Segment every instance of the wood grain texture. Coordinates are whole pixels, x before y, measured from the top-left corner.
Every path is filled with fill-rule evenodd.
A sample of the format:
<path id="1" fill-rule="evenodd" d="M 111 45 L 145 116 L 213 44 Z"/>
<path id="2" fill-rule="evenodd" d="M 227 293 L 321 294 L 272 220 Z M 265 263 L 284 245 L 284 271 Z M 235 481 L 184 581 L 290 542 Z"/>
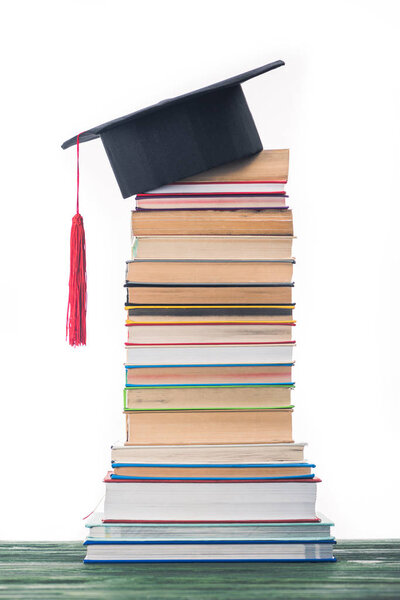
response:
<path id="1" fill-rule="evenodd" d="M 56 543 L 52 542 L 9 542 L 0 544 L 0 598 L 24 600 L 76 599 L 117 600 L 131 599 L 138 600 L 249 600 L 287 600 L 322 599 L 339 600 L 398 599 L 400 595 L 400 540 L 346 540 L 338 543 L 335 553 L 338 563 L 304 564 L 299 563 L 183 564 L 119 564 L 85 565 L 81 563 L 86 552 L 79 542 Z"/>

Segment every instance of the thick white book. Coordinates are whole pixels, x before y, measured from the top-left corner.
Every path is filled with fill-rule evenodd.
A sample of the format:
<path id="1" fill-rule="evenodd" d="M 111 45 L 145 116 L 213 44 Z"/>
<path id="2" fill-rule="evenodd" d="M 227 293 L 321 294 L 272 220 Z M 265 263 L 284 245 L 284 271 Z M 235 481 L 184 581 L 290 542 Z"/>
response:
<path id="1" fill-rule="evenodd" d="M 119 480 L 106 479 L 106 490 L 104 506 L 104 519 L 119 521 L 239 521 L 316 520 L 315 504 L 318 479 L 301 480 L 226 482 L 172 482 L 165 480 L 160 482 Z"/>

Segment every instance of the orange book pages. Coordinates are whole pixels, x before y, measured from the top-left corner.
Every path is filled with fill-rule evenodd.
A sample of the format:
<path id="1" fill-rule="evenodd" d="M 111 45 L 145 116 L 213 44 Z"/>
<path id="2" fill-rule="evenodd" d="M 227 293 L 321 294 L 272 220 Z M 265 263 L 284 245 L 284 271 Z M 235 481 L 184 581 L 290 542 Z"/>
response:
<path id="1" fill-rule="evenodd" d="M 303 475 L 309 475 L 311 472 L 311 467 L 243 467 L 239 468 L 231 467 L 155 467 L 148 466 L 144 467 L 130 467 L 116 467 L 113 469 L 115 474 L 122 476 L 141 477 L 187 477 L 194 478 L 198 477 L 211 478 L 227 477 L 231 478 L 254 477 L 289 477 Z"/>
<path id="2" fill-rule="evenodd" d="M 292 410 L 224 411 L 180 411 L 140 412 L 126 413 L 127 445 L 153 445 L 164 444 L 168 445 L 183 444 L 211 444 L 292 442 Z"/>
<path id="3" fill-rule="evenodd" d="M 204 171 L 196 175 L 186 178 L 180 181 L 187 182 L 230 182 L 245 181 L 249 182 L 266 181 L 281 181 L 286 182 L 288 178 L 289 158 L 289 149 L 278 149 L 276 150 L 264 150 L 259 153 L 247 158 L 231 162 L 221 166 Z"/>
<path id="4" fill-rule="evenodd" d="M 201 236 L 143 236 L 135 238 L 134 257 L 140 259 L 179 259 L 183 260 L 198 259 L 219 259 L 232 260 L 261 259 L 292 259 L 292 248 L 293 236 L 209 236 L 203 235 Z"/>
<path id="5" fill-rule="evenodd" d="M 143 410 L 182 409 L 218 409 L 233 408 L 237 409 L 244 408 L 274 408 L 287 407 L 291 405 L 290 394 L 290 388 L 284 388 L 257 386 L 239 387 L 220 387 L 180 387 L 165 388 L 161 387 L 147 388 L 126 388 L 125 393 L 125 409 Z"/>
<path id="6" fill-rule="evenodd" d="M 292 210 L 278 209 L 263 210 L 251 209 L 219 211 L 209 209 L 202 211 L 192 211 L 188 210 L 176 211 L 163 210 L 145 211 L 132 211 L 132 234 L 136 236 L 153 235 L 278 235 L 293 236 Z"/>
<path id="7" fill-rule="evenodd" d="M 272 283 L 276 282 L 287 283 L 291 282 L 293 270 L 292 262 L 266 261 L 148 261 L 135 260 L 127 263 L 127 269 L 126 278 L 128 282 L 138 283 L 183 284 L 204 283 L 209 284 L 230 283 L 234 284 L 253 283 Z"/>
<path id="8" fill-rule="evenodd" d="M 292 370 L 291 366 L 282 366 L 276 365 L 268 366 L 260 365 L 254 366 L 250 365 L 236 366 L 218 366 L 208 365 L 204 367 L 197 366 L 185 367 L 163 367 L 127 368 L 126 373 L 127 385 L 176 385 L 193 384 L 266 383 L 288 383 L 292 382 Z M 278 397 L 276 393 L 279 389 L 275 389 L 275 398 Z"/>
<path id="9" fill-rule="evenodd" d="M 218 324 L 214 325 L 200 324 L 192 325 L 188 324 L 154 325 L 138 325 L 127 325 L 128 343 L 137 343 L 141 344 L 150 343 L 160 344 L 165 343 L 227 343 L 274 342 L 291 341 L 293 326 L 289 325 L 235 324 Z"/>
<path id="10" fill-rule="evenodd" d="M 292 287 L 288 286 L 259 286 L 251 287 L 243 286 L 233 287 L 229 286 L 213 287 L 177 287 L 137 286 L 128 288 L 128 303 L 133 304 L 207 304 L 290 304 L 292 301 Z"/>

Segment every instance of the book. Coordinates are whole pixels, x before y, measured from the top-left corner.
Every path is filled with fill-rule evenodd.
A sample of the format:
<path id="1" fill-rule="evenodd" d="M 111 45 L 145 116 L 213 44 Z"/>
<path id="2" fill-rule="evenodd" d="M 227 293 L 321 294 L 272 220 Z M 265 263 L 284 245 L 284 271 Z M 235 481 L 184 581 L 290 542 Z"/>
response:
<path id="1" fill-rule="evenodd" d="M 294 324 L 250 322 L 239 323 L 221 322 L 210 323 L 204 322 L 181 323 L 176 322 L 172 323 L 130 323 L 126 325 L 128 335 L 126 343 L 151 343 L 155 344 L 162 343 L 172 344 L 177 343 L 216 343 L 279 342 L 291 341 Z"/>
<path id="2" fill-rule="evenodd" d="M 289 149 L 273 149 L 271 150 L 264 150 L 252 156 L 235 161 L 230 162 L 223 165 L 206 170 L 181 180 L 184 183 L 211 182 L 237 182 L 235 181 L 254 182 L 262 181 L 269 182 L 281 182 L 286 183 L 288 179 L 289 163 Z"/>
<path id="3" fill-rule="evenodd" d="M 264 151 L 244 161 L 236 161 L 227 165 L 198 174 L 187 180 L 182 181 L 136 196 L 136 204 L 138 208 L 152 209 L 161 208 L 180 208 L 184 207 L 192 209 L 240 207 L 283 207 L 285 203 L 284 185 L 287 181 L 288 165 L 288 153 L 285 149 L 275 151 Z"/>
<path id="4" fill-rule="evenodd" d="M 136 259 L 193 260 L 204 260 L 208 259 L 219 260 L 241 260 L 292 259 L 292 251 L 293 236 L 244 236 L 203 235 L 191 236 L 140 236 L 136 237 L 132 249 L 132 258 Z"/>
<path id="5" fill-rule="evenodd" d="M 131 365 L 195 365 L 216 364 L 221 365 L 244 364 L 285 364 L 292 363 L 294 341 L 278 344 L 230 344 L 215 344 L 189 345 L 185 344 L 165 345 L 126 345 L 126 364 Z"/>
<path id="6" fill-rule="evenodd" d="M 132 249 L 133 258 L 139 259 L 190 260 L 194 259 L 233 260 L 245 260 L 256 259 L 260 260 L 273 259 L 292 259 L 292 248 L 293 236 L 228 236 L 218 235 L 210 236 L 206 235 L 190 236 L 165 236 L 142 236 L 136 237 Z"/>
<path id="7" fill-rule="evenodd" d="M 274 384 L 214 384 L 192 385 L 178 385 L 134 386 L 124 389 L 124 410 L 176 410 L 207 409 L 218 410 L 262 408 L 292 408 L 290 400 L 290 392 L 292 384 L 278 386 Z"/>
<path id="8" fill-rule="evenodd" d="M 215 410 L 205 409 L 203 410 L 178 410 L 126 411 L 126 444 L 140 445 L 181 444 L 212 444 L 292 442 L 292 409 L 277 409 Z"/>
<path id="9" fill-rule="evenodd" d="M 194 191 L 190 194 L 160 194 L 138 195 L 136 198 L 136 210 L 172 210 L 189 209 L 193 210 L 212 209 L 218 209 L 220 210 L 242 208 L 250 209 L 255 208 L 289 208 L 286 204 L 287 195 L 283 193 L 254 193 L 249 194 L 236 192 L 232 194 L 228 192 L 222 193 L 209 193 L 200 195 Z"/>
<path id="10" fill-rule="evenodd" d="M 283 462 L 276 463 L 237 465 L 225 464 L 217 465 L 213 464 L 177 465 L 172 464 L 166 465 L 161 465 L 126 463 L 112 463 L 113 470 L 110 475 L 111 479 L 123 478 L 128 479 L 161 479 L 165 480 L 178 479 L 214 480 L 245 479 L 274 479 L 297 478 L 313 478 L 312 470 L 316 466 L 309 463 L 294 463 Z"/>
<path id="11" fill-rule="evenodd" d="M 111 448 L 111 470 L 105 478 L 104 514 L 94 515 L 89 522 L 85 563 L 232 562 L 332 562 L 334 543 L 329 520 L 315 512 L 318 479 L 313 472 L 315 465 L 304 458 L 304 444 L 293 442 L 292 376 L 295 322 L 293 318 L 293 213 L 287 204 L 288 150 L 262 151 L 262 145 L 239 84 L 284 64 L 278 61 L 185 95 L 158 104 L 88 130 L 63 143 L 63 148 L 76 144 L 79 182 L 79 143 L 101 136 L 124 198 L 140 191 L 131 215 L 132 259 L 126 263 L 126 352 L 124 402 L 126 441 Z M 85 343 L 86 287 L 74 278 L 76 257 L 72 251 L 67 329 L 71 346 Z M 79 229 L 79 242 L 84 242 L 83 228 Z M 82 302 L 73 303 L 76 291 Z"/>
<path id="12" fill-rule="evenodd" d="M 184 210 L 178 211 L 161 210 L 147 211 L 132 211 L 132 232 L 133 236 L 159 235 L 274 235 L 293 236 L 292 210 L 283 209 L 250 209 L 228 210 L 223 211 L 207 209 L 199 211 Z"/>
<path id="13" fill-rule="evenodd" d="M 181 194 L 187 186 L 192 187 L 198 184 L 204 185 L 229 184 L 248 186 L 250 184 L 260 184 L 265 183 L 282 185 L 286 183 L 288 178 L 289 160 L 289 150 L 285 149 L 280 149 L 276 150 L 263 150 L 257 154 L 221 165 L 201 172 L 174 183 L 162 186 L 161 188 L 151 190 L 145 193 L 136 194 L 138 198 L 160 194 L 164 195 L 169 193 L 177 187 Z"/>
<path id="14" fill-rule="evenodd" d="M 104 518 L 105 522 L 116 521 L 175 521 L 179 522 L 248 521 L 255 522 L 262 521 L 317 520 L 315 508 L 317 486 L 320 480 L 316 478 L 310 479 L 227 482 L 190 482 L 112 480 L 108 475 L 105 479 L 106 489 L 104 507 Z"/>
<path id="15" fill-rule="evenodd" d="M 181 541 L 166 541 L 160 542 L 132 541 L 128 542 L 105 540 L 88 540 L 84 541 L 87 551 L 84 563 L 121 562 L 135 562 L 139 563 L 152 562 L 227 562 L 286 562 L 332 562 L 336 560 L 332 554 L 335 543 L 334 539 L 316 541 L 311 539 L 295 541 L 287 540 L 258 540 L 202 541 L 193 540 Z"/>
<path id="16" fill-rule="evenodd" d="M 182 540 L 209 540 L 213 539 L 226 540 L 232 540 L 246 539 L 250 540 L 283 539 L 310 539 L 319 540 L 331 538 L 331 528 L 333 524 L 324 514 L 317 513 L 318 521 L 295 522 L 291 521 L 283 522 L 237 522 L 225 523 L 211 522 L 193 523 L 189 522 L 183 523 L 166 522 L 160 523 L 155 522 L 145 523 L 103 522 L 103 513 L 95 513 L 86 520 L 85 526 L 88 530 L 88 539 L 149 540 L 162 540 L 166 541 L 171 539 Z"/>
<path id="17" fill-rule="evenodd" d="M 186 305 L 156 305 L 152 304 L 142 305 L 126 304 L 127 316 L 127 322 L 134 321 L 149 322 L 156 321 L 170 322 L 175 320 L 179 317 L 180 322 L 186 322 L 194 320 L 202 320 L 243 321 L 292 321 L 293 317 L 294 304 L 268 305 L 234 305 L 230 304 L 220 305 L 200 305 L 196 304 Z"/>
<path id="18" fill-rule="evenodd" d="M 236 384 L 256 383 L 269 384 L 292 383 L 292 363 L 288 364 L 264 365 L 244 365 L 240 364 L 232 365 L 163 365 L 156 366 L 152 365 L 125 365 L 127 387 L 133 386 L 170 385 L 183 385 Z"/>
<path id="19" fill-rule="evenodd" d="M 111 462 L 128 462 L 164 464 L 173 463 L 185 464 L 202 463 L 229 463 L 240 464 L 245 463 L 289 461 L 296 462 L 304 462 L 304 453 L 305 443 L 298 443 L 234 444 L 200 445 L 153 445 L 141 446 L 131 445 L 127 446 L 120 442 L 115 442 L 111 448 Z"/>
<path id="20" fill-rule="evenodd" d="M 276 282 L 287 283 L 291 282 L 293 270 L 293 259 L 281 260 L 264 260 L 238 261 L 194 260 L 186 261 L 176 260 L 172 261 L 162 260 L 135 259 L 127 262 L 126 279 L 127 283 L 154 284 L 171 284 L 175 285 L 184 284 L 207 284 L 250 285 L 254 283 L 272 283 Z"/>
<path id="21" fill-rule="evenodd" d="M 230 165 L 138 195 L 132 217 L 132 234 L 136 236 L 126 268 L 126 352 L 124 402 L 126 441 L 111 448 L 111 471 L 107 474 L 104 513 L 90 521 L 86 562 L 239 561 L 331 561 L 334 542 L 330 532 L 331 523 L 315 513 L 316 487 L 315 465 L 304 460 L 304 444 L 293 442 L 291 390 L 295 387 L 292 376 L 295 323 L 293 319 L 293 212 L 286 206 L 285 181 L 255 174 L 268 153 L 264 153 L 242 165 L 242 179 Z M 288 161 L 286 152 L 280 153 L 281 167 Z"/>
<path id="22" fill-rule="evenodd" d="M 176 285 L 170 284 L 158 285 L 126 283 L 127 291 L 127 305 L 138 304 L 164 304 L 168 305 L 179 304 L 230 304 L 291 304 L 293 283 L 275 284 L 232 285 L 221 285 L 217 286 L 207 285 Z"/>

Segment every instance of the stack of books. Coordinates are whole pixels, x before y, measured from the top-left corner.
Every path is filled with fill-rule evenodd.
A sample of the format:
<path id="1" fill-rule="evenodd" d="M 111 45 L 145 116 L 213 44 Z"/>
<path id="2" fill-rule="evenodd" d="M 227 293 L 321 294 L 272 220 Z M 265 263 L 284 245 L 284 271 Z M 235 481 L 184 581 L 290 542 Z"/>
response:
<path id="1" fill-rule="evenodd" d="M 207 171 L 195 177 L 136 196 L 137 208 L 132 214 L 133 259 L 128 261 L 126 275 L 127 300 L 126 387 L 124 391 L 126 442 L 112 446 L 112 470 L 107 474 L 104 513 L 94 515 L 88 524 L 87 562 L 188 561 L 331 561 L 334 544 L 329 520 L 315 511 L 318 480 L 313 471 L 315 465 L 304 460 L 304 443 L 294 443 L 292 433 L 293 348 L 295 323 L 293 319 L 293 222 L 285 191 L 289 158 L 288 150 L 274 150 Z"/>

